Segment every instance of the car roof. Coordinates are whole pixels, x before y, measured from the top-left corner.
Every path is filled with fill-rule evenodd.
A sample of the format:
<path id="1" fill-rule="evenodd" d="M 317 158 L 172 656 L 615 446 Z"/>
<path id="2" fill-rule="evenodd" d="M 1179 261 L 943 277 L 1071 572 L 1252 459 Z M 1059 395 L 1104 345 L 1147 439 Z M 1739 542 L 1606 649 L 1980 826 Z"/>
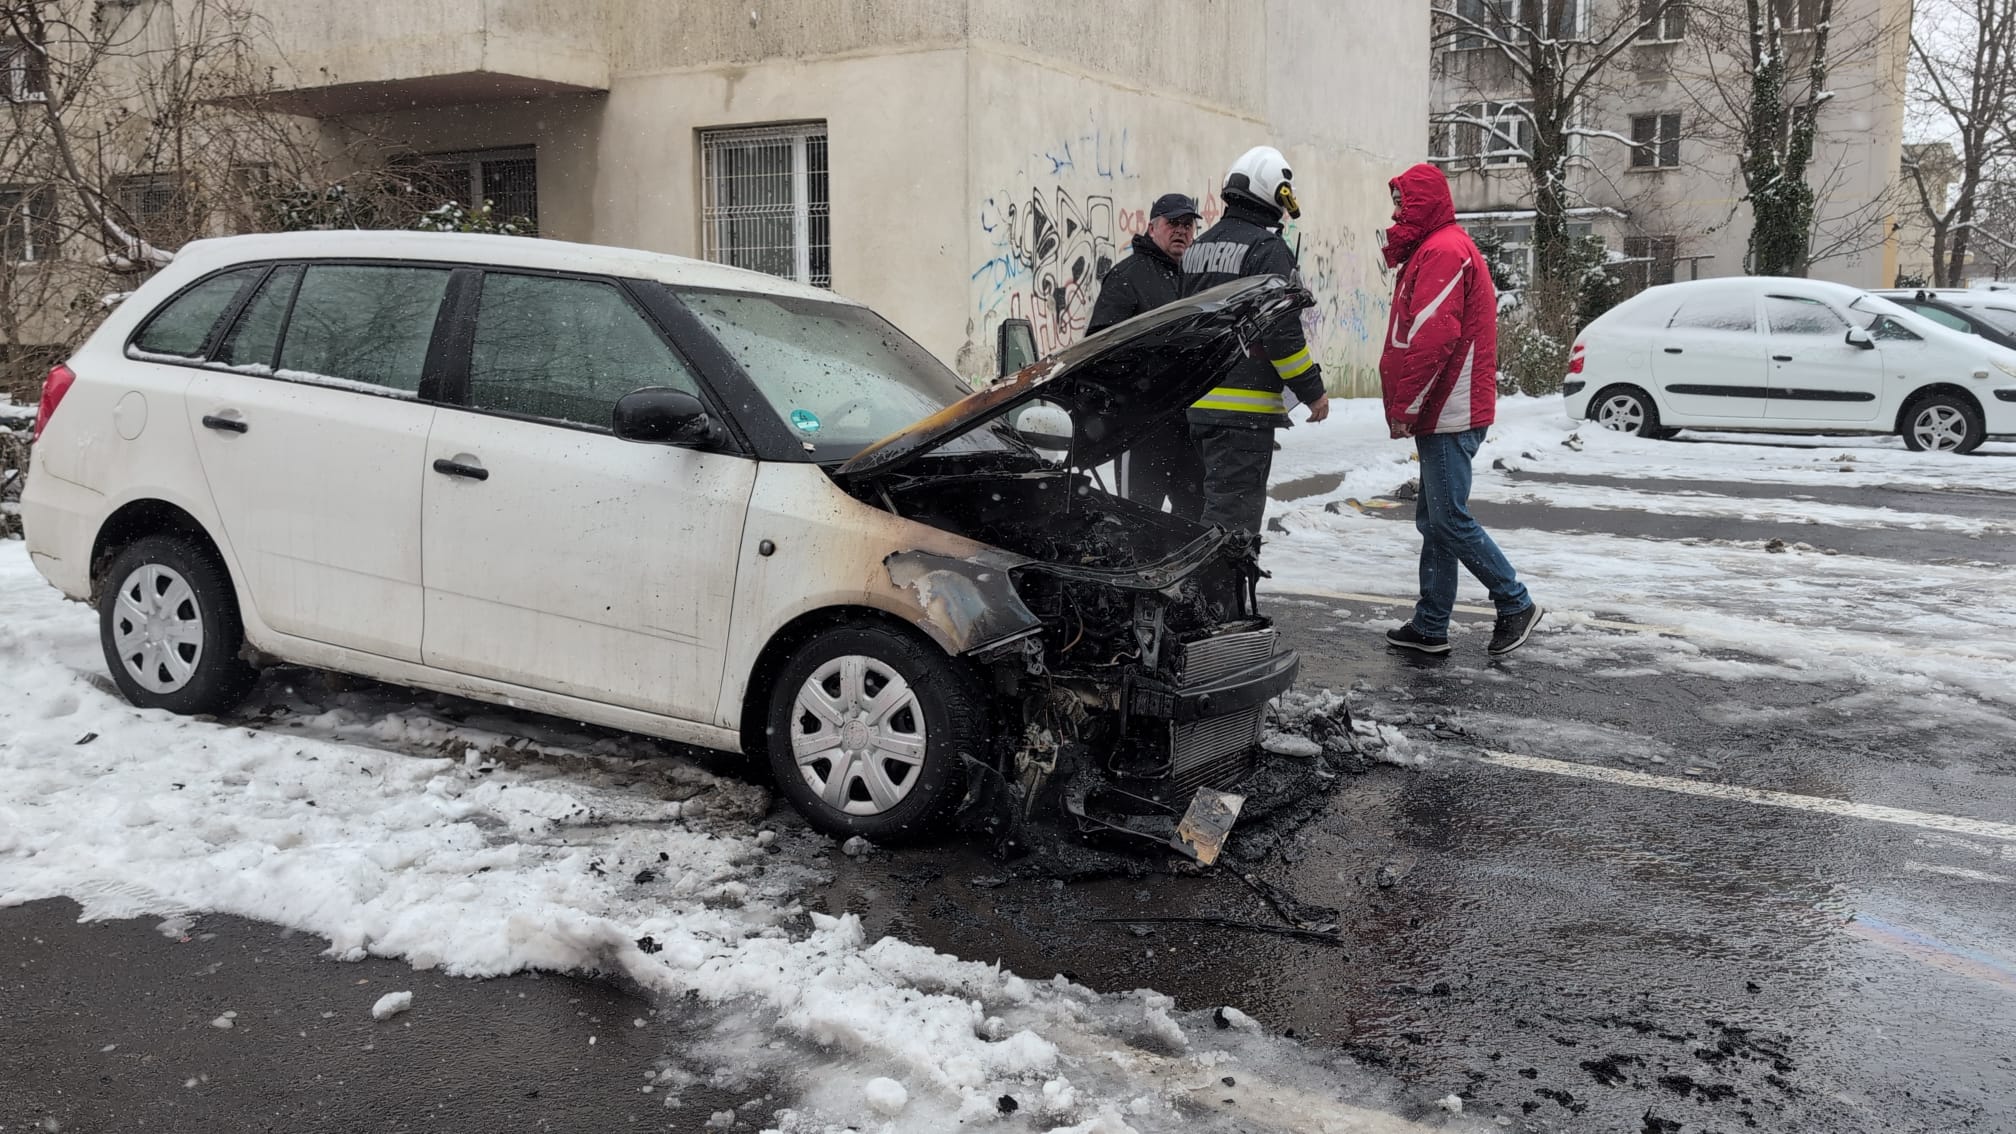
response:
<path id="1" fill-rule="evenodd" d="M 1647 289 L 1640 295 L 1657 293 L 1675 297 L 1698 293 L 1703 294 L 1717 291 L 1741 294 L 1768 294 L 1787 291 L 1823 296 L 1845 305 L 1868 292 L 1863 289 L 1827 281 L 1795 277 L 1759 277 L 1737 276 L 1675 282 Z"/>
<path id="2" fill-rule="evenodd" d="M 654 280 L 672 285 L 835 302 L 853 303 L 830 291 L 759 272 L 674 255 L 617 247 L 575 243 L 532 237 L 388 230 L 332 230 L 219 237 L 191 242 L 175 253 L 176 266 L 201 271 L 247 261 L 298 259 L 364 259 L 429 261 L 593 274 Z"/>

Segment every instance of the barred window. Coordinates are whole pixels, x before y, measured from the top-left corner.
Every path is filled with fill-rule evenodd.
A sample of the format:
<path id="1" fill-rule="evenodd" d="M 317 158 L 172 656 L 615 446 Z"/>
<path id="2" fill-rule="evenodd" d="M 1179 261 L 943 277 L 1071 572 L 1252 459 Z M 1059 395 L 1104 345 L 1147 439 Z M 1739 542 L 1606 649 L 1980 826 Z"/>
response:
<path id="1" fill-rule="evenodd" d="M 438 203 L 457 202 L 473 213 L 489 201 L 493 218 L 500 222 L 523 222 L 525 236 L 538 234 L 537 152 L 533 146 L 481 151 L 460 151 L 429 154 L 419 159 L 422 168 L 418 175 L 423 193 L 438 199 Z"/>
<path id="2" fill-rule="evenodd" d="M 826 288 L 832 287 L 827 131 L 823 122 L 756 129 L 708 130 L 701 133 L 703 176 L 702 229 L 705 258 Z"/>

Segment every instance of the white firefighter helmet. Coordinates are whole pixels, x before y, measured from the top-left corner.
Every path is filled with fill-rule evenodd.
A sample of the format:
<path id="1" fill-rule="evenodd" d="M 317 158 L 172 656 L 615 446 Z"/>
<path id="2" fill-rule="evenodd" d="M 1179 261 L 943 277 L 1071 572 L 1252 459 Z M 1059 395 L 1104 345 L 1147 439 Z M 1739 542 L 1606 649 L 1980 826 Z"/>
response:
<path id="1" fill-rule="evenodd" d="M 1247 151 L 1235 161 L 1228 172 L 1224 187 L 1227 192 L 1241 192 L 1284 211 L 1291 219 L 1300 217 L 1299 206 L 1291 183 L 1293 174 L 1280 151 L 1270 146 L 1258 146 Z"/>

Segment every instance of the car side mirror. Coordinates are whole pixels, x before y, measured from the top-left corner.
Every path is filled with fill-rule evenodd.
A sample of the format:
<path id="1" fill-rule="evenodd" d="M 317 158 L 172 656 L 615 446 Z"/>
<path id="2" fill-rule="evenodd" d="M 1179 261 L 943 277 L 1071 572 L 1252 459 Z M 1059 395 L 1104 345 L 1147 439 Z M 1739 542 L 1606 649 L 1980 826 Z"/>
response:
<path id="1" fill-rule="evenodd" d="M 1038 357 L 1032 323 L 1026 318 L 1009 318 L 1002 321 L 997 330 L 997 377 L 1006 377 L 1037 361 Z"/>
<path id="2" fill-rule="evenodd" d="M 1052 402 L 1036 401 L 1013 416 L 1013 427 L 1019 435 L 1039 449 L 1054 452 L 1068 452 L 1073 446 L 1074 424 L 1070 415 L 1062 406 Z"/>
<path id="3" fill-rule="evenodd" d="M 703 403 L 692 394 L 671 388 L 653 387 L 634 391 L 617 400 L 612 413 L 612 429 L 618 437 L 636 442 L 669 444 L 680 446 L 698 446 L 713 442 L 719 435 L 719 428 L 711 419 Z"/>
<path id="4" fill-rule="evenodd" d="M 1875 349 L 1876 345 L 1871 335 L 1867 329 L 1859 327 L 1850 327 L 1846 333 L 1845 338 L 1846 343 L 1859 349 L 1867 350 Z"/>

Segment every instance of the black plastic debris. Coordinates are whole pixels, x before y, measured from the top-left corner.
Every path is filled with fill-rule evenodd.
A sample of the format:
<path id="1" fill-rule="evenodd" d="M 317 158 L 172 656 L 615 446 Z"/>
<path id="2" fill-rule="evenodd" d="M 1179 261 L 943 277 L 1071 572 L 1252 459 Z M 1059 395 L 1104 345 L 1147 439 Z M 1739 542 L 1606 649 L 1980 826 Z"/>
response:
<path id="1" fill-rule="evenodd" d="M 1011 1114 L 1019 1110 L 1019 1105 L 1013 1096 L 1004 1094 L 997 1101 L 997 1109 L 1002 1115 Z"/>
<path id="2" fill-rule="evenodd" d="M 664 947 L 651 936 L 647 935 L 638 939 L 636 943 L 639 950 L 647 955 L 661 952 Z"/>

